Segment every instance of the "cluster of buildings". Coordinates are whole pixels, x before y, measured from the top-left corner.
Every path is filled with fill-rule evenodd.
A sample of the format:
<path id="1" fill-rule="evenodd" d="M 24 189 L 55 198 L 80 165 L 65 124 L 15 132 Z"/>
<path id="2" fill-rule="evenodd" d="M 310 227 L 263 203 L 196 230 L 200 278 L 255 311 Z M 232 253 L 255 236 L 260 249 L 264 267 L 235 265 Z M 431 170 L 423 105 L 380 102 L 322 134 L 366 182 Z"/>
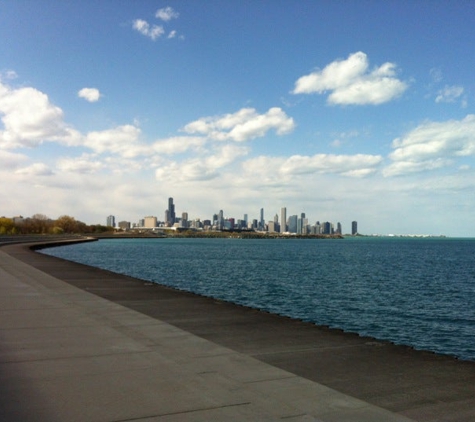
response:
<path id="1" fill-rule="evenodd" d="M 280 215 L 276 214 L 272 220 L 266 223 L 264 217 L 264 208 L 260 209 L 259 219 L 249 219 L 248 214 L 244 214 L 243 219 L 227 218 L 226 219 L 222 210 L 212 216 L 212 219 L 208 219 L 202 220 L 198 218 L 189 221 L 188 212 L 182 212 L 181 217 L 176 214 L 173 198 L 168 198 L 168 207 L 165 211 L 163 222 L 155 216 L 146 216 L 137 223 L 133 224 L 126 221 L 119 221 L 116 226 L 115 216 L 111 215 L 107 217 L 107 225 L 125 231 L 129 230 L 186 229 L 223 231 L 242 230 L 256 231 L 274 233 L 280 233 L 305 235 L 328 234 L 343 234 L 341 225 L 339 222 L 335 225 L 330 222 L 317 222 L 311 225 L 305 214 L 287 216 L 287 211 L 286 207 L 281 208 Z M 358 235 L 357 221 L 351 222 L 351 235 Z"/>

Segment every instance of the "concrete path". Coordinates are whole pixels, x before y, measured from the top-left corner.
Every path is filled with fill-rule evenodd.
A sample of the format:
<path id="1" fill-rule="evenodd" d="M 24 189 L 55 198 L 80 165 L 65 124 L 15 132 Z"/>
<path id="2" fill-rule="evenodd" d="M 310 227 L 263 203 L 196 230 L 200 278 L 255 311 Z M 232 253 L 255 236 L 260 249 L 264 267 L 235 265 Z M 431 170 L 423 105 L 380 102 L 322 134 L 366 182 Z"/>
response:
<path id="1" fill-rule="evenodd" d="M 283 419 L 293 421 L 409 421 L 403 417 L 364 402 L 189 333 L 163 322 L 81 290 L 15 259 L 0 248 L 0 421 L 69 421 L 274 421 Z"/>
<path id="2" fill-rule="evenodd" d="M 394 421 L 398 420 L 437 421 L 475 421 L 475 362 L 462 362 L 455 359 L 350 334 L 171 289 L 125 276 L 35 253 L 23 245 L 0 247 L 0 420 L 79 421 L 171 420 L 182 421 L 276 420 L 315 421 Z"/>

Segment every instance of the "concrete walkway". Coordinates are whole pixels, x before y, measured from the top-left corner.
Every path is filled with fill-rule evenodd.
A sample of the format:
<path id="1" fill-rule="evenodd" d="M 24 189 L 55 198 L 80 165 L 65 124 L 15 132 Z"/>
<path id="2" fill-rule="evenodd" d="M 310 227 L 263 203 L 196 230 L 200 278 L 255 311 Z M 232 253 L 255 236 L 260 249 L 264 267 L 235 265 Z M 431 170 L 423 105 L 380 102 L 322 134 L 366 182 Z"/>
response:
<path id="1" fill-rule="evenodd" d="M 181 292 L 154 284 L 32 252 L 25 245 L 0 247 L 0 420 L 11 421 L 168 421 L 273 421 L 282 419 L 292 421 L 408 421 L 475 421 L 475 362 L 461 362 L 454 359 L 332 330 L 216 300 Z"/>
<path id="2" fill-rule="evenodd" d="M 404 421 L 408 419 L 333 390 L 194 335 L 163 322 L 81 290 L 13 258 L 0 249 L 0 420 L 5 421 L 215 421 L 273 421 L 282 419 L 292 421 Z"/>

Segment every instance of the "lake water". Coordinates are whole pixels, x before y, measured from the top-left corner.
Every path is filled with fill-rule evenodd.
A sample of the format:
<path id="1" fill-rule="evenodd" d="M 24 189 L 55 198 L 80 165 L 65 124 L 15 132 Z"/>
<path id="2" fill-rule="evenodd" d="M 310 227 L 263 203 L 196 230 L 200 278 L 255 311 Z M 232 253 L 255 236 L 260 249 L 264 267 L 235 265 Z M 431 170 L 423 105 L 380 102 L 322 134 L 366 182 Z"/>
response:
<path id="1" fill-rule="evenodd" d="M 341 240 L 308 240 L 304 239 L 266 240 L 208 239 L 170 239 L 115 239 L 44 249 L 44 253 L 129 275 L 134 277 L 268 311 L 381 339 L 470 360 L 475 360 L 475 239 L 411 238 L 348 238 Z"/>

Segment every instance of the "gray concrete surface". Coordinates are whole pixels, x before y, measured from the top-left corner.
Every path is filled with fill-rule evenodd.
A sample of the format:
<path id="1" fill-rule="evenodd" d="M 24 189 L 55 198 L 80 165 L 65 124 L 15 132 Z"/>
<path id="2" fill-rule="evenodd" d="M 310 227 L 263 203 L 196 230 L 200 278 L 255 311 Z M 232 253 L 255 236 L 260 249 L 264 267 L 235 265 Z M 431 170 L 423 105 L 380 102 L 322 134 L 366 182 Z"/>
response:
<path id="1" fill-rule="evenodd" d="M 265 421 L 281 420 L 298 421 L 403 421 L 475 421 L 475 364 L 377 341 L 158 286 L 128 277 L 34 253 L 22 245 L 0 247 L 0 420 L 11 421 L 242 421 L 246 420 Z"/>

